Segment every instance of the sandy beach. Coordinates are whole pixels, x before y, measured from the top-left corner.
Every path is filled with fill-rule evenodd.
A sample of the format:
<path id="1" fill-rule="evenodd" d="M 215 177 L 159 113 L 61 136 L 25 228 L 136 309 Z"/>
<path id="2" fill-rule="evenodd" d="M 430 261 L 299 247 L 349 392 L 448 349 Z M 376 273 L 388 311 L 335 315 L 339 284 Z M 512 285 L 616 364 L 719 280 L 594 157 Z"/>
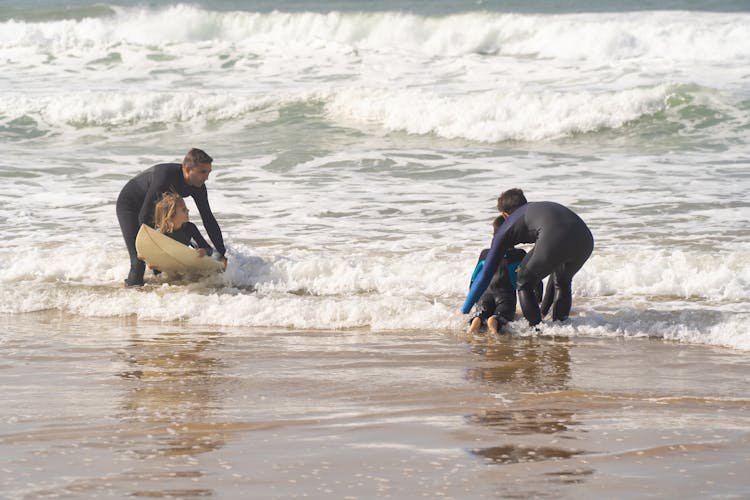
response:
<path id="1" fill-rule="evenodd" d="M 599 339 L 508 336 L 492 340 L 470 339 L 447 332 L 284 331 L 242 328 L 204 329 L 184 324 L 85 318 L 53 313 L 0 316 L 3 329 L 0 381 L 5 399 L 0 414 L 0 495 L 4 498 L 200 497 L 241 498 L 746 498 L 750 491 L 745 475 L 750 463 L 750 362 L 745 353 L 727 349 L 679 344 L 652 339 Z"/>
<path id="2" fill-rule="evenodd" d="M 71 1 L 0 1 L 0 180 L 0 500 L 140 498 L 288 499 L 705 498 L 750 498 L 750 158 L 750 9 L 748 0 L 480 1 L 240 0 L 81 0 Z M 529 202 L 557 202 L 579 214 L 594 235 L 594 252 L 574 278 L 571 319 L 535 332 L 517 320 L 502 338 L 471 338 L 464 333 L 468 317 L 460 313 L 480 252 L 491 246 L 498 195 L 509 188 L 522 188 Z M 147 272 L 143 289 L 123 288 L 131 264 L 115 208 L 123 186 L 156 164 L 181 162 L 192 147 L 214 157 L 204 196 L 185 198 L 190 219 L 215 249 L 227 248 L 226 272 L 197 280 Z"/>

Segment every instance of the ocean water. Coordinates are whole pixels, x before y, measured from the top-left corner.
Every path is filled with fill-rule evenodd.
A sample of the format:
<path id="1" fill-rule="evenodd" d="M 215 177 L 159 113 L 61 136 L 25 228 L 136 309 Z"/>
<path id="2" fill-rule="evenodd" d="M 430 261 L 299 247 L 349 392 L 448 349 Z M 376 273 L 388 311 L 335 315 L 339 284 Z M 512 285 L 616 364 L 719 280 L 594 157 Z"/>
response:
<path id="1" fill-rule="evenodd" d="M 567 324 L 544 324 L 544 333 L 565 337 L 648 337 L 750 350 L 750 10 L 746 2 L 608 2 L 591 12 L 587 2 L 380 2 L 374 11 L 368 2 L 345 0 L 328 2 L 73 2 L 0 2 L 0 241 L 0 313 L 18 316 L 45 310 L 86 318 L 133 317 L 143 321 L 310 331 L 337 329 L 464 333 L 467 319 L 459 311 L 477 255 L 489 243 L 496 196 L 506 188 L 522 187 L 530 200 L 552 200 L 571 206 L 589 225 L 596 239 L 595 253 L 575 279 L 573 315 Z M 114 212 L 115 199 L 128 178 L 156 163 L 179 160 L 190 147 L 201 147 L 215 158 L 208 195 L 229 247 L 227 273 L 192 284 L 151 277 L 143 291 L 122 288 L 129 262 Z M 522 320 L 511 325 L 514 335 L 533 335 Z"/>

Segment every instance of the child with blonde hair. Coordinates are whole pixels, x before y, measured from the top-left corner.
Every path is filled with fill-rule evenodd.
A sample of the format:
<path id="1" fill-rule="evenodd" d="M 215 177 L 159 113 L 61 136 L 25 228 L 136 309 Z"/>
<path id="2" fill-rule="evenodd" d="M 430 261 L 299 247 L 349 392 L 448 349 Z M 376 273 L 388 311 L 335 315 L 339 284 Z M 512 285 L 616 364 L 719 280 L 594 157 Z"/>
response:
<path id="1" fill-rule="evenodd" d="M 154 211 L 154 218 L 155 224 L 158 230 L 167 236 L 179 242 L 192 247 L 196 250 L 201 257 L 208 255 L 212 255 L 213 249 L 206 241 L 200 233 L 196 225 L 189 221 L 189 211 L 182 197 L 176 193 L 168 192 L 163 194 L 155 206 Z"/>

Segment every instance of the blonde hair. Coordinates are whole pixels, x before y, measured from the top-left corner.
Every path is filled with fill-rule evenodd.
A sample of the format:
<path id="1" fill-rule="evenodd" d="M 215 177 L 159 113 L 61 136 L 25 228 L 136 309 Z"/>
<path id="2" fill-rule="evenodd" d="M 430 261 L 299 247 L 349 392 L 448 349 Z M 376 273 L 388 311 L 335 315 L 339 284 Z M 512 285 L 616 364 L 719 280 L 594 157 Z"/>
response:
<path id="1" fill-rule="evenodd" d="M 174 231 L 174 224 L 173 220 L 177 209 L 178 200 L 182 200 L 182 197 L 176 193 L 172 192 L 168 192 L 163 194 L 156 204 L 154 210 L 154 221 L 157 228 L 163 233 L 170 233 Z"/>

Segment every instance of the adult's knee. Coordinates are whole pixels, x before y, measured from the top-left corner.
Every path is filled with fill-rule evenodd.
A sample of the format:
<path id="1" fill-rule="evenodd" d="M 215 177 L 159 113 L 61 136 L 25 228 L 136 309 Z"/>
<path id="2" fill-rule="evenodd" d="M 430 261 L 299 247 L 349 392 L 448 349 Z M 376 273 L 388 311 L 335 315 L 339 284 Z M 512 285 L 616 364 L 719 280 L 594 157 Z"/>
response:
<path id="1" fill-rule="evenodd" d="M 522 265 L 517 268 L 517 284 L 519 290 L 523 289 L 527 289 L 533 292 L 538 283 L 541 281 L 541 277 L 532 271 L 529 270 L 528 267 Z"/>
<path id="2" fill-rule="evenodd" d="M 556 268 L 554 272 L 551 274 L 549 279 L 551 280 L 554 287 L 558 289 L 566 289 L 571 287 L 572 283 L 573 273 L 570 272 L 570 270 L 566 264 L 562 264 Z"/>

